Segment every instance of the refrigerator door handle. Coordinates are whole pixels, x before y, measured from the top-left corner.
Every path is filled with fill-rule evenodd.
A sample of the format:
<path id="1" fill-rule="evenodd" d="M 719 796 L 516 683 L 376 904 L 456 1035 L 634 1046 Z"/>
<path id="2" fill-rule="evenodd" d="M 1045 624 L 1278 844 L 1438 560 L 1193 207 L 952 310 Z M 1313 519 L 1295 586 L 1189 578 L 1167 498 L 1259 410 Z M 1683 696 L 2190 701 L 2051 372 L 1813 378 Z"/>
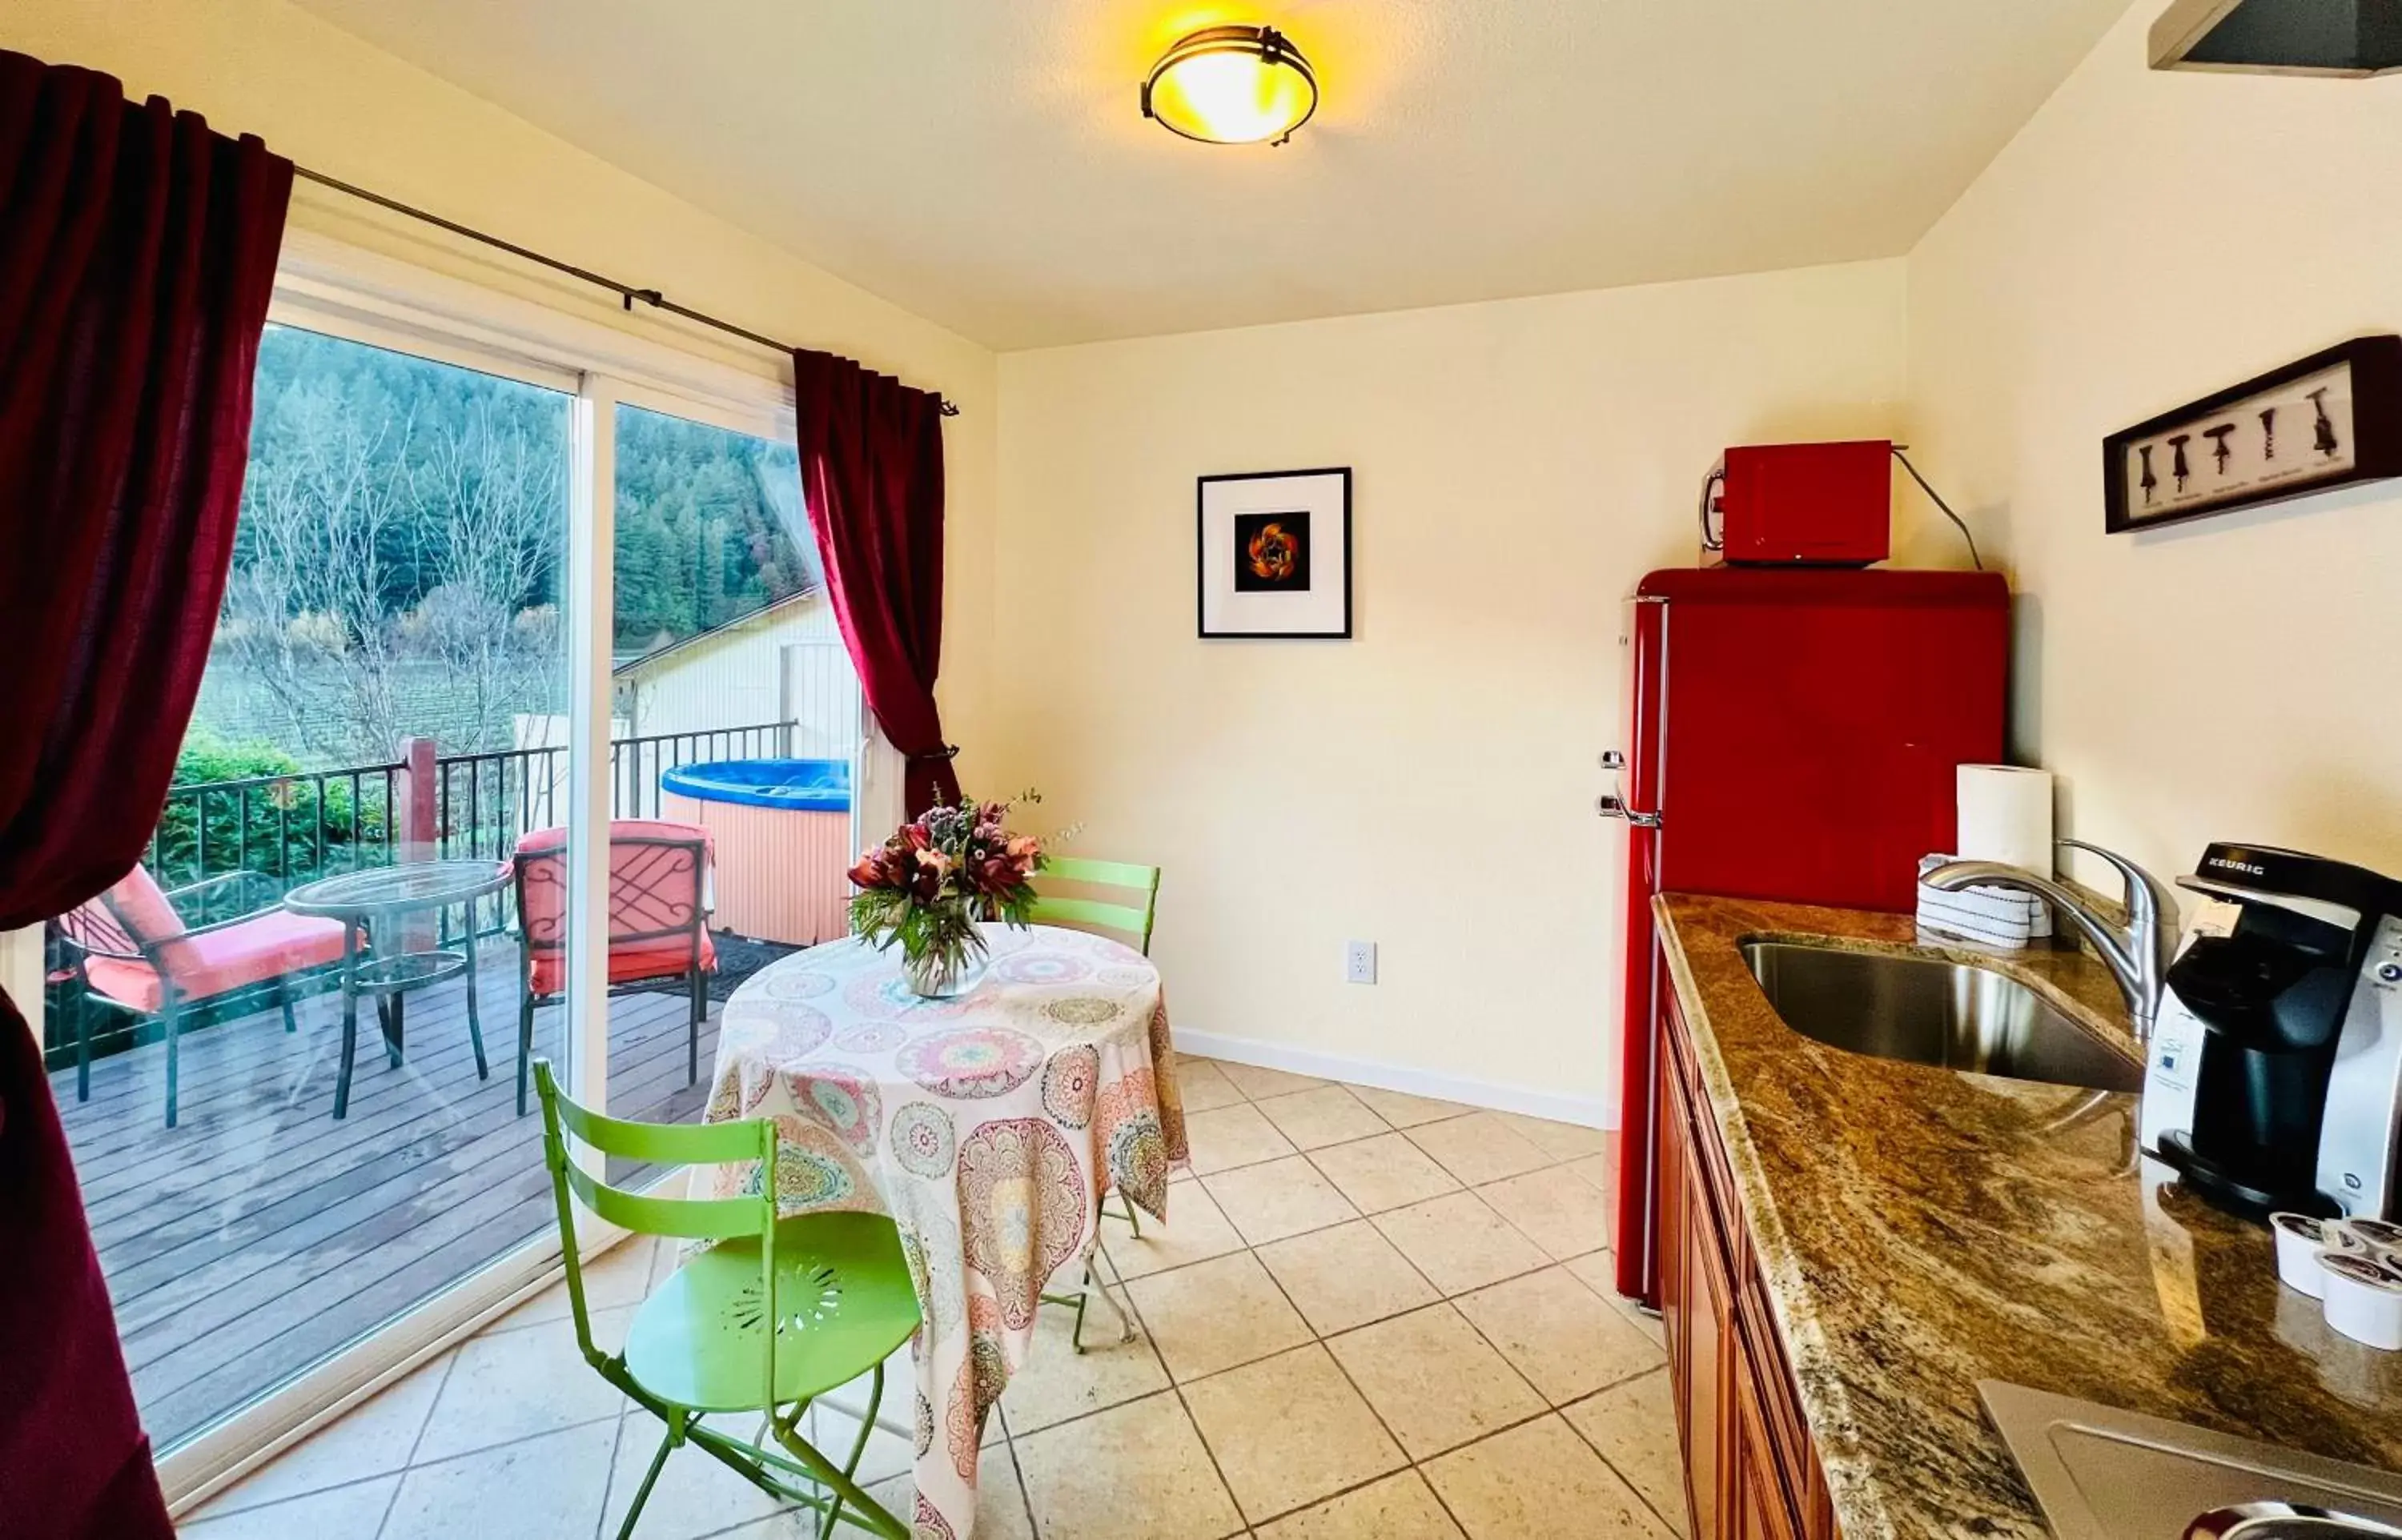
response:
<path id="1" fill-rule="evenodd" d="M 1639 811 L 1628 808 L 1617 793 L 1605 793 L 1596 798 L 1596 815 L 1604 818 L 1622 819 L 1632 827 L 1656 830 L 1663 825 L 1660 813 Z"/>

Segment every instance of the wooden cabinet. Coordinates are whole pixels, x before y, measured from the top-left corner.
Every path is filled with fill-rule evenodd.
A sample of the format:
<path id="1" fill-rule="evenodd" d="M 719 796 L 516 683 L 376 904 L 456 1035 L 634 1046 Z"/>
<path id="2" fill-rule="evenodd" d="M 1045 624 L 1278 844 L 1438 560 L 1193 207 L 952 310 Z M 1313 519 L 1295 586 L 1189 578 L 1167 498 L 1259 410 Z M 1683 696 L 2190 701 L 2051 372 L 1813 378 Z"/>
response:
<path id="1" fill-rule="evenodd" d="M 1695 1074 L 1690 1040 L 1672 997 L 1665 1004 L 1657 1069 L 1654 1173 L 1663 1310 L 1677 1424 L 1684 1455 L 1691 1540 L 1839 1540 L 1832 1508 L 1752 1250 L 1715 1119 Z"/>

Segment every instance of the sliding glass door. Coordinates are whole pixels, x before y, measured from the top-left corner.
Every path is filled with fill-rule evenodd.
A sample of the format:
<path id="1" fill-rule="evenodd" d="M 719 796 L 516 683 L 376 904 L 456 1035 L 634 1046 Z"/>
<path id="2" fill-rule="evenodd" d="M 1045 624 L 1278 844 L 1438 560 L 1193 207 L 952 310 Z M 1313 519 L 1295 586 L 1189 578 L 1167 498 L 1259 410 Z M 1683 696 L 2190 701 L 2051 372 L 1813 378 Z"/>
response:
<path id="1" fill-rule="evenodd" d="M 522 999 L 564 988 L 562 886 L 529 892 L 510 859 L 526 838 L 559 840 L 568 818 L 568 531 L 573 377 L 494 362 L 474 368 L 320 331 L 273 325 L 260 348 L 252 452 L 230 580 L 174 785 L 143 860 L 108 892 L 52 924 L 45 1047 L 144 1420 L 157 1446 L 171 1449 L 422 1306 L 550 1229 L 536 1114 L 518 1105 Z M 535 1010 L 532 1052 L 566 1056 L 566 1010 Z"/>
<path id="2" fill-rule="evenodd" d="M 789 431 L 766 411 L 747 412 L 653 392 L 624 391 L 614 407 L 613 669 L 613 814 L 619 825 L 614 898 L 633 911 L 621 931 L 674 910 L 647 900 L 682 869 L 671 849 L 642 844 L 694 829 L 709 851 L 705 980 L 681 994 L 676 977 L 627 987 L 613 1011 L 609 1106 L 622 1117 L 678 1121 L 698 1117 L 724 1000 L 749 976 L 795 949 L 846 934 L 844 873 L 851 858 L 850 791 L 859 747 L 859 686 L 834 621 L 802 512 L 797 460 Z"/>

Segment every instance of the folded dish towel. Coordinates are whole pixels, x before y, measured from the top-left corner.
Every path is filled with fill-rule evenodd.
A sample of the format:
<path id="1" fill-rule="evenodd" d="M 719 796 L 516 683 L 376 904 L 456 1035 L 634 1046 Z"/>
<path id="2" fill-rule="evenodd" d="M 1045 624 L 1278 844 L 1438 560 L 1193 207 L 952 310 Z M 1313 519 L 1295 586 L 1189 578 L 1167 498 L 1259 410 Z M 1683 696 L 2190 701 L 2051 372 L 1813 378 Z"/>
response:
<path id="1" fill-rule="evenodd" d="M 1953 893 L 1937 889 L 1921 881 L 1917 887 L 1916 919 L 1924 929 L 2003 949 L 2022 949 L 2052 934 L 2050 906 L 2036 895 L 2000 887 L 1976 886 Z M 1918 869 L 1921 876 L 1954 858 L 1932 853 L 1923 859 Z"/>

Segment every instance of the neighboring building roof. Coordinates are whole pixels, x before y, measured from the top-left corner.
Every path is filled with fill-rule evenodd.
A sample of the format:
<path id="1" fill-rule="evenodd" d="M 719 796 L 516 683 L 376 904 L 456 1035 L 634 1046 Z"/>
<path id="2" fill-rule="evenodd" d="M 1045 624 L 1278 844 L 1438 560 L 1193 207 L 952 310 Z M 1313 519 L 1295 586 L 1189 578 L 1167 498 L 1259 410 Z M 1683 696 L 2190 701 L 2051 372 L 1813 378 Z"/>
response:
<path id="1" fill-rule="evenodd" d="M 628 674 L 670 657 L 700 642 L 744 627 L 817 597 L 821 589 L 811 586 L 667 645 L 615 664 L 612 677 Z"/>

